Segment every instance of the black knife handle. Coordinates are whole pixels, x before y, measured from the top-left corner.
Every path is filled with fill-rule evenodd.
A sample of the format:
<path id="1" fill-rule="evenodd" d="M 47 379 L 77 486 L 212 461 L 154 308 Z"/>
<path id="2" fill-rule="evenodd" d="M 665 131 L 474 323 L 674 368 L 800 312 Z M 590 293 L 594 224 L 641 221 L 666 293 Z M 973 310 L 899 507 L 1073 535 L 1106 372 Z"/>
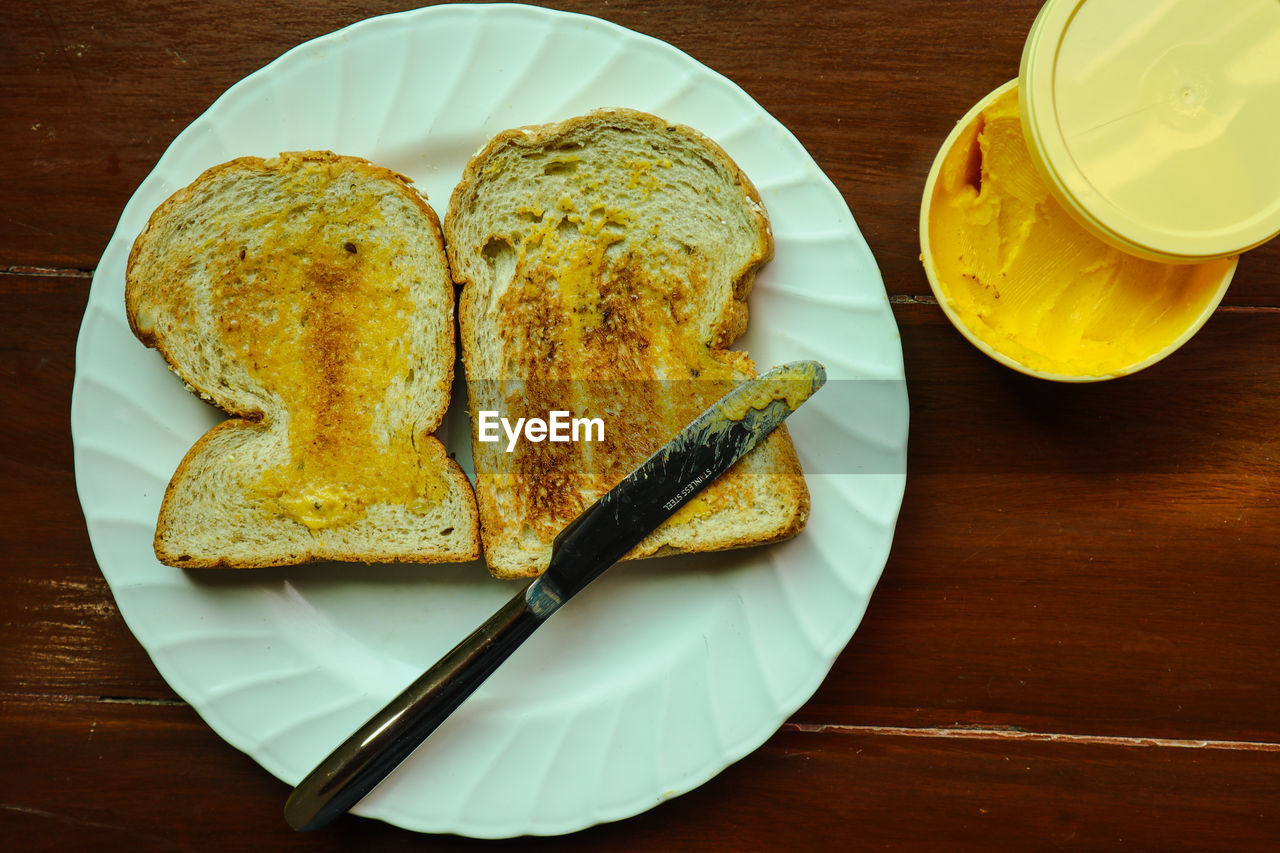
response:
<path id="1" fill-rule="evenodd" d="M 302 832 L 321 828 L 351 808 L 414 751 L 546 618 L 530 610 L 523 590 L 435 664 L 338 747 L 297 786 L 285 804 L 284 815 L 290 826 Z"/>

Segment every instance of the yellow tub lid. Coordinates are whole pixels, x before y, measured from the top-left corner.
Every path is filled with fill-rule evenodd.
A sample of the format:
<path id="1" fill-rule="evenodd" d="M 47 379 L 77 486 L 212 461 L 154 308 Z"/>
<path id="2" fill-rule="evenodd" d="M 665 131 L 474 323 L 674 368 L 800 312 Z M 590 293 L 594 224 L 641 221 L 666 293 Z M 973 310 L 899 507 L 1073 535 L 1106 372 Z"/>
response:
<path id="1" fill-rule="evenodd" d="M 1048 0 L 1034 23 L 1024 49 L 1019 80 L 1021 117 L 1032 157 L 1062 205 L 1100 237 L 1125 251 L 1165 261 L 1190 262 L 1234 255 L 1280 234 L 1280 0 Z"/>

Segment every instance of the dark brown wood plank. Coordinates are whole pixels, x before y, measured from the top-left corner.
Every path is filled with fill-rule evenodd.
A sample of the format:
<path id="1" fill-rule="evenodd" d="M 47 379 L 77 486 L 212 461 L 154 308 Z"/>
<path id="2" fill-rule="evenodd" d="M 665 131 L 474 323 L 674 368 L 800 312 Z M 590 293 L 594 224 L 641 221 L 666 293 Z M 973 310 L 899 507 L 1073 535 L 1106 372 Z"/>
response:
<path id="1" fill-rule="evenodd" d="M 890 293 L 924 295 L 930 292 L 919 264 L 917 217 L 924 181 L 937 149 L 953 125 L 981 96 L 1016 75 L 1023 39 L 1040 5 L 1036 0 L 1006 0 L 995 13 L 989 3 L 968 0 L 940 6 L 931 0 L 826 5 L 820 13 L 784 2 L 760 3 L 625 0 L 608 4 L 571 0 L 556 7 L 593 14 L 668 41 L 739 84 L 792 130 L 843 193 L 878 259 Z M 10 155 L 0 167 L 0 209 L 7 211 L 0 235 L 0 266 L 33 264 L 86 269 L 94 267 L 125 202 L 171 140 L 228 87 L 296 44 L 372 15 L 408 8 L 414 4 L 370 2 L 329 6 L 294 1 L 272 5 L 269 26 L 230 3 L 76 1 L 16 6 L 0 36 L 0 88 L 15 131 L 9 140 Z M 1271 245 L 1248 256 L 1229 295 L 1231 304 L 1280 305 L 1280 246 Z"/>
<path id="2" fill-rule="evenodd" d="M 862 627 L 816 696 L 798 715 L 804 721 L 901 719 L 916 725 L 1011 725 L 1058 732 L 1280 740 L 1280 625 L 1273 615 L 1280 611 L 1280 481 L 1275 468 L 1280 456 L 1280 320 L 1276 312 L 1222 311 L 1186 348 L 1143 374 L 1098 385 L 1069 386 L 1028 379 L 997 365 L 965 342 L 932 306 L 898 305 L 913 409 L 908 484 L 894 549 Z"/>
<path id="3" fill-rule="evenodd" d="M 634 818 L 556 839 L 530 839 L 501 846 L 553 850 L 796 849 L 1024 850 L 1028 849 L 1263 850 L 1280 841 L 1280 747 L 1241 749 L 1232 744 L 1203 745 L 1034 737 L 1005 732 L 959 733 L 857 729 L 813 731 L 791 727 L 704 786 Z M 6 699 L 6 773 L 0 776 L 0 830 L 13 850 L 80 850 L 88 837 L 99 847 L 134 850 L 428 850 L 475 849 L 480 844 L 458 838 L 421 836 L 350 815 L 320 833 L 299 836 L 286 827 L 280 812 L 289 788 L 216 738 L 186 707 Z"/>
<path id="4" fill-rule="evenodd" d="M 0 550 L 6 564 L 0 578 L 0 692 L 145 696 L 173 696 L 122 621 L 93 557 L 76 492 L 69 427 L 75 341 L 89 287 L 88 277 L 0 274 L 0 311 L 6 319 L 0 338 L 0 397 L 6 413 L 0 420 Z"/>

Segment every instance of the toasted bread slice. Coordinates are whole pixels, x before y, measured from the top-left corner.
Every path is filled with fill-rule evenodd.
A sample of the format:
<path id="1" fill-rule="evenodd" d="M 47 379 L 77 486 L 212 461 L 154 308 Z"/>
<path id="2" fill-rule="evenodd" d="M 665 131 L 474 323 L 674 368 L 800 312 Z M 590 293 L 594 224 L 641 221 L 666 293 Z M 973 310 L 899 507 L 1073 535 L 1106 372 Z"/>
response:
<path id="1" fill-rule="evenodd" d="M 183 458 L 164 496 L 154 543 L 159 560 L 174 566 L 260 567 L 315 560 L 436 562 L 469 560 L 480 556 L 474 496 L 465 476 L 433 435 L 448 407 L 455 356 L 453 297 L 437 216 L 406 178 L 363 160 L 322 152 L 303 152 L 271 159 L 241 158 L 210 169 L 158 207 L 132 248 L 127 271 L 126 304 L 130 327 L 145 345 L 156 348 L 191 389 L 232 416 L 202 437 Z"/>
<path id="2" fill-rule="evenodd" d="M 734 383 L 755 375 L 748 355 L 726 349 L 747 326 L 746 301 L 756 269 L 772 255 L 772 234 L 757 190 L 720 147 L 696 131 L 634 110 L 599 111 L 555 124 L 511 130 L 494 137 L 469 163 L 451 198 L 445 229 L 451 269 L 462 289 L 459 316 L 472 422 L 477 494 L 486 561 L 499 577 L 532 576 L 546 569 L 555 534 Z M 791 440 L 781 428 L 629 554 L 631 558 L 771 543 L 799 532 L 807 519 L 809 498 Z M 584 419 L 597 415 L 605 425 L 603 441 L 535 442 L 480 442 L 477 416 L 492 410 L 514 423 L 518 417 L 548 417 L 556 409 Z"/>

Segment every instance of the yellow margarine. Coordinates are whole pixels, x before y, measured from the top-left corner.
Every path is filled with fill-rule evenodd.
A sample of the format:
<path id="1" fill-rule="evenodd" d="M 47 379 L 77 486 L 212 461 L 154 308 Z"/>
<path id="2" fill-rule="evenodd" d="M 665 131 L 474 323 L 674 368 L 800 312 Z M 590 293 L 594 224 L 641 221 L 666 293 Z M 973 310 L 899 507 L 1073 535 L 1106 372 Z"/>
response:
<path id="1" fill-rule="evenodd" d="M 928 211 L 928 243 L 936 281 L 954 317 L 982 342 L 1031 370 L 1072 377 L 1103 377 L 1120 374 L 1174 343 L 1210 304 L 1235 260 L 1227 259 L 1188 265 L 1165 264 L 1125 254 L 1085 230 L 1061 208 L 1032 164 L 1022 133 L 1016 87 L 1011 87 L 982 110 L 957 137 L 941 163 Z"/>
<path id="2" fill-rule="evenodd" d="M 674 527 L 689 523 L 693 520 L 711 515 L 713 511 L 711 499 L 702 497 L 694 497 L 672 515 L 664 524 L 669 527 Z"/>
<path id="3" fill-rule="evenodd" d="M 809 362 L 803 362 L 778 373 L 773 379 L 758 385 L 745 394 L 722 401 L 719 405 L 720 414 L 728 421 L 741 421 L 750 410 L 762 410 L 777 400 L 784 400 L 790 409 L 796 409 L 813 391 L 813 386 L 817 377 L 815 364 Z"/>
<path id="4" fill-rule="evenodd" d="M 286 516 L 312 530 L 337 527 L 365 518 L 369 506 L 384 503 L 424 508 L 444 499 L 449 487 L 432 465 L 423 463 L 412 424 L 384 425 L 378 419 L 391 394 L 410 393 L 391 380 L 412 373 L 410 328 L 415 308 L 409 289 L 388 272 L 397 253 L 408 254 L 407 241 L 355 243 L 330 235 L 323 224 L 304 234 L 288 234 L 289 221 L 284 217 L 266 215 L 245 229 L 260 236 L 262 245 L 234 254 L 214 292 L 216 320 L 225 345 L 262 388 L 278 397 L 288 414 L 288 461 L 263 472 L 251 490 L 265 513 Z M 382 218 L 376 197 L 348 215 L 359 221 L 372 222 Z M 297 179 L 323 182 L 329 177 L 322 165 L 301 174 Z"/>

